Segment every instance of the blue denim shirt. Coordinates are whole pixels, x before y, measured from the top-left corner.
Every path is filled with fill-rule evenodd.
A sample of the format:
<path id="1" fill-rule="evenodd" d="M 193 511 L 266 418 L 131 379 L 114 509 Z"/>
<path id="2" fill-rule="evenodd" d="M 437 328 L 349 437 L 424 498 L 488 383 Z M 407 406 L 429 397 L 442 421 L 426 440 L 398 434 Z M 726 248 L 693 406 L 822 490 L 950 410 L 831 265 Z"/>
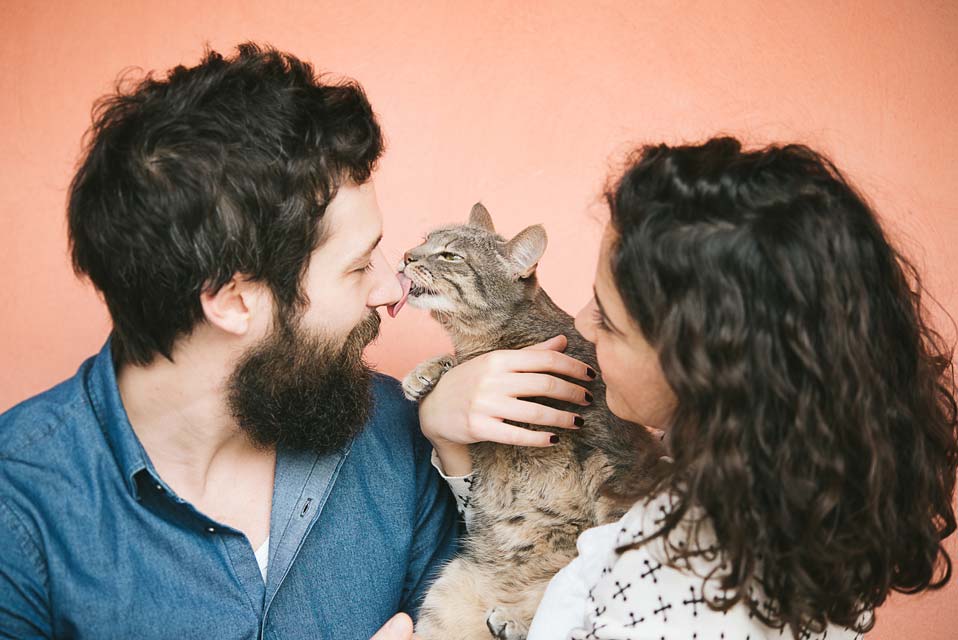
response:
<path id="1" fill-rule="evenodd" d="M 177 496 L 158 475 L 130 425 L 119 395 L 108 342 L 99 354 L 85 362 L 74 377 L 0 415 L 0 638 L 165 638 L 318 640 L 324 638 L 366 640 L 397 610 L 415 615 L 430 579 L 455 550 L 458 527 L 454 499 L 430 464 L 430 447 L 419 432 L 415 407 L 404 400 L 396 380 L 376 375 L 373 413 L 363 432 L 342 451 L 324 456 L 280 450 L 277 455 L 270 527 L 268 576 L 265 584 L 246 535 L 207 516 Z"/>

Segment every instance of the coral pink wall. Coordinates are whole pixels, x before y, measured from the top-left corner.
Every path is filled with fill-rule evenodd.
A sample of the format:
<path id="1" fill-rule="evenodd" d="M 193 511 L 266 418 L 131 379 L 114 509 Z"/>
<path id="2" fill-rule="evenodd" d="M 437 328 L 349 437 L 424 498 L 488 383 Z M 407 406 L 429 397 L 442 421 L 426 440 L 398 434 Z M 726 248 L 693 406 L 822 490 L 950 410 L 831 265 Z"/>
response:
<path id="1" fill-rule="evenodd" d="M 73 280 L 66 255 L 64 200 L 93 100 L 107 91 L 122 68 L 162 69 L 199 60 L 204 41 L 223 52 L 245 38 L 268 42 L 315 62 L 320 68 L 353 76 L 364 84 L 388 134 L 389 148 L 376 181 L 387 218 L 385 248 L 395 259 L 433 224 L 464 218 L 474 200 L 483 199 L 506 234 L 544 221 L 552 241 L 539 273 L 559 303 L 573 311 L 588 298 L 600 229 L 598 195 L 610 161 L 637 142 L 697 140 L 717 132 L 733 133 L 755 143 L 783 139 L 804 141 L 829 152 L 873 199 L 897 238 L 926 271 L 928 287 L 947 311 L 958 316 L 958 268 L 953 258 L 958 229 L 958 6 L 951 2 L 896 3 L 883 1 L 786 3 L 669 1 L 564 3 L 491 0 L 478 3 L 352 1 L 255 3 L 246 1 L 4 3 L 0 42 L 0 359 L 0 411 L 71 374 L 82 359 L 99 347 L 109 328 L 105 310 L 89 286 Z M 958 637 L 958 585 L 921 597 L 896 597 L 881 611 L 874 639 L 928 640 Z M 371 359 L 396 376 L 446 344 L 438 328 L 411 308 L 387 323 Z"/>

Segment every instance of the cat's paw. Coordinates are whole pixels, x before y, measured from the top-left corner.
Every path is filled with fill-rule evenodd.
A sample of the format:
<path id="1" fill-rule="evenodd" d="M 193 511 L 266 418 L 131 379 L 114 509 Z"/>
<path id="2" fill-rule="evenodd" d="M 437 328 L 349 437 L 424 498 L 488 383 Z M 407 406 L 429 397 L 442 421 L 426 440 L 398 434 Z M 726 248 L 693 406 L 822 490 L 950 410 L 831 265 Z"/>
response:
<path id="1" fill-rule="evenodd" d="M 418 401 L 429 393 L 444 373 L 454 366 L 455 362 L 452 356 L 444 355 L 422 362 L 403 379 L 402 388 L 406 398 L 413 401 Z"/>
<path id="2" fill-rule="evenodd" d="M 486 624 L 493 638 L 500 640 L 525 640 L 528 632 L 526 625 L 522 624 L 511 616 L 508 611 L 498 608 L 493 608 L 487 617 Z"/>

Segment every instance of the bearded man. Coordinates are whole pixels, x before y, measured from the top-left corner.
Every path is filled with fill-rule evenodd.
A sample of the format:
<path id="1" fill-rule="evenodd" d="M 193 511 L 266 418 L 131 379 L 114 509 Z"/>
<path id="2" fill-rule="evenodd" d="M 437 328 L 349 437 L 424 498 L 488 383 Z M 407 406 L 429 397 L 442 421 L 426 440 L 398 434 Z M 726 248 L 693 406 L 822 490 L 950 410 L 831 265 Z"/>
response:
<path id="1" fill-rule="evenodd" d="M 430 445 L 419 432 L 415 407 L 403 399 L 396 381 L 368 370 L 361 353 L 379 330 L 377 307 L 396 302 L 402 292 L 379 247 L 383 227 L 372 176 L 384 145 L 378 123 L 361 88 L 351 80 L 324 84 L 308 63 L 269 48 L 246 44 L 230 59 L 209 51 L 198 66 L 177 68 L 104 98 L 95 109 L 89 143 L 69 193 L 68 216 L 73 265 L 96 286 L 108 307 L 114 329 L 99 354 L 83 363 L 74 377 L 0 415 L 0 638 L 367 638 L 399 611 L 415 615 L 431 576 L 456 549 L 456 504 L 430 465 Z M 404 617 L 378 636 L 407 637 L 412 628 Z"/>

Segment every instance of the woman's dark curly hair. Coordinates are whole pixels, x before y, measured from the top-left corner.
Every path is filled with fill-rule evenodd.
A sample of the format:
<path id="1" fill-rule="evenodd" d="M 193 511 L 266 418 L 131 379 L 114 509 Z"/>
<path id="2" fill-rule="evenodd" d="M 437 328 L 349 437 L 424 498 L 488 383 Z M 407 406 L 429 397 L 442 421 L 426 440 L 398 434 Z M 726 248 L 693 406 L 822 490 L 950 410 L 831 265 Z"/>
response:
<path id="1" fill-rule="evenodd" d="M 723 610 L 743 599 L 767 625 L 789 628 L 796 638 L 803 630 L 821 631 L 829 622 L 867 632 L 874 624 L 873 612 L 893 590 L 908 593 L 944 586 L 953 568 L 941 541 L 957 529 L 954 502 L 958 445 L 952 352 L 924 318 L 919 272 L 886 238 L 871 208 L 830 161 L 804 145 L 786 145 L 745 152 L 735 138 L 716 138 L 698 146 L 650 146 L 642 148 L 606 194 L 616 237 L 610 256 L 613 279 L 631 317 L 658 354 L 664 374 L 679 402 L 668 434 L 675 465 L 655 489 L 675 493 L 679 502 L 658 535 L 670 533 L 693 505 L 703 508 L 714 528 L 729 573 L 720 577 L 728 598 L 710 604 Z M 747 594 L 757 581 L 777 609 L 760 611 Z"/>

